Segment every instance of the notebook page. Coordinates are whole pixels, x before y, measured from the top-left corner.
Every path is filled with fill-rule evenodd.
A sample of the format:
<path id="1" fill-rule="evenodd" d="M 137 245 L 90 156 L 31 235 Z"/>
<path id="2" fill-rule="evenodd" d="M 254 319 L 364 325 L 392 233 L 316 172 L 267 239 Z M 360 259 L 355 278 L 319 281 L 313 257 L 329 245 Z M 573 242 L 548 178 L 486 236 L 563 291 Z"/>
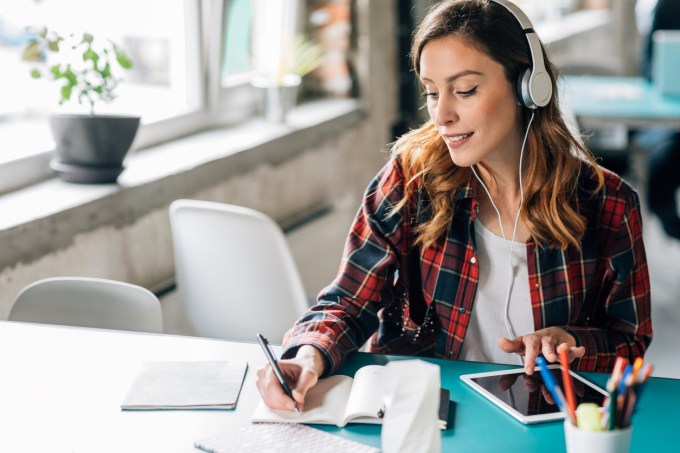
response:
<path id="1" fill-rule="evenodd" d="M 351 392 L 347 404 L 345 415 L 346 420 L 350 422 L 353 418 L 362 417 L 371 417 L 375 420 L 366 419 L 361 421 L 366 422 L 381 423 L 377 413 L 384 408 L 384 387 L 387 380 L 389 371 L 387 367 L 379 365 L 369 365 L 359 369 L 355 374 Z"/>
<path id="2" fill-rule="evenodd" d="M 321 380 L 309 390 L 305 398 L 304 410 L 301 414 L 291 411 L 281 411 L 269 409 L 261 399 L 251 418 L 253 422 L 309 423 L 341 424 L 349 394 L 352 386 L 352 379 L 346 376 L 336 375 Z"/>
<path id="3" fill-rule="evenodd" d="M 364 453 L 379 453 L 378 449 L 356 442 L 348 440 L 308 426 L 299 424 L 289 424 L 268 423 L 253 425 L 241 428 L 234 431 L 199 440 L 194 443 L 195 447 L 210 453 L 241 453 L 264 452 L 291 453 L 334 453 L 341 452 Z"/>

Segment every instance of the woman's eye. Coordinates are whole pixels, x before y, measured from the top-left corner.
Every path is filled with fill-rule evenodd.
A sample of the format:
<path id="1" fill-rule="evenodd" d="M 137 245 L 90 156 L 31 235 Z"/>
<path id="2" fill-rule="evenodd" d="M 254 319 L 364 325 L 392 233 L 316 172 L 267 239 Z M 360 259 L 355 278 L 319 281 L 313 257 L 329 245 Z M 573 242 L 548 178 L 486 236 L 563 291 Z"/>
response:
<path id="1" fill-rule="evenodd" d="M 476 86 L 471 89 L 466 91 L 457 91 L 456 93 L 462 97 L 465 98 L 469 97 L 475 94 L 477 89 L 477 86 Z"/>
<path id="2" fill-rule="evenodd" d="M 435 98 L 439 95 L 435 92 L 424 92 L 423 95 L 424 97 L 429 98 Z"/>

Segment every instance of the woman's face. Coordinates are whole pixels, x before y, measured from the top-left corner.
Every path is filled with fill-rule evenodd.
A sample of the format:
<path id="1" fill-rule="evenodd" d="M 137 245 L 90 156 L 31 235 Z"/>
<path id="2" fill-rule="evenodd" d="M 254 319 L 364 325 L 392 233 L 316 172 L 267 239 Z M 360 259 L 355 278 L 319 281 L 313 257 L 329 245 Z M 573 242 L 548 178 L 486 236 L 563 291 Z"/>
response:
<path id="1" fill-rule="evenodd" d="M 430 41 L 422 49 L 420 61 L 420 79 L 425 89 L 429 114 L 447 146 L 452 159 L 457 166 L 466 167 L 482 162 L 489 165 L 512 161 L 518 159 L 521 142 L 518 126 L 519 106 L 511 84 L 506 78 L 502 66 L 467 43 L 464 39 L 454 36 L 448 36 Z"/>

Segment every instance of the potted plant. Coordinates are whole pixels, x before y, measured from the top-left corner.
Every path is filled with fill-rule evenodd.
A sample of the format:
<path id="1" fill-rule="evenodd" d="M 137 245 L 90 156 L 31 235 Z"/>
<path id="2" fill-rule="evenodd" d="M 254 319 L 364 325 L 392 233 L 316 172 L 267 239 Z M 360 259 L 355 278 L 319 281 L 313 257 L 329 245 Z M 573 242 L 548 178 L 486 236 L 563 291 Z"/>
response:
<path id="1" fill-rule="evenodd" d="M 264 94 L 264 115 L 267 120 L 281 123 L 285 122 L 288 111 L 296 105 L 299 87 L 304 76 L 318 68 L 323 62 L 324 52 L 320 45 L 314 43 L 303 36 L 298 36 L 292 46 L 284 47 L 276 70 L 273 74 L 256 76 L 251 80 L 252 85 L 263 90 Z"/>
<path id="2" fill-rule="evenodd" d="M 58 83 L 60 91 L 59 105 L 72 101 L 88 105 L 90 114 L 50 114 L 50 124 L 55 143 L 55 156 L 50 163 L 51 168 L 65 181 L 82 183 L 113 183 L 124 169 L 123 161 L 134 139 L 140 123 L 140 116 L 95 115 L 94 108 L 98 102 L 108 103 L 115 99 L 115 91 L 120 79 L 116 71 L 131 69 L 132 62 L 121 48 L 111 40 L 97 40 L 90 33 L 74 34 L 64 37 L 54 31 L 43 28 L 36 32 L 25 48 L 22 57 L 24 61 L 46 63 L 47 69 L 35 67 L 31 71 L 31 76 L 36 79 L 47 78 Z"/>

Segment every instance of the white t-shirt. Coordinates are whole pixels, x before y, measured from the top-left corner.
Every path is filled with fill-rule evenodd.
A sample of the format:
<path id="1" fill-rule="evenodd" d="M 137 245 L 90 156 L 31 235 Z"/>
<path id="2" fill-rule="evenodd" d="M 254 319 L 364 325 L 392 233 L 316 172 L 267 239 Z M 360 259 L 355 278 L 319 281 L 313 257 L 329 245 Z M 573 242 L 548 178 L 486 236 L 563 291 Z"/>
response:
<path id="1" fill-rule="evenodd" d="M 522 365 L 519 355 L 505 353 L 498 344 L 498 340 L 503 337 L 513 339 L 505 326 L 505 304 L 510 284 L 509 256 L 505 240 L 487 229 L 477 218 L 473 224 L 474 228 L 479 269 L 479 281 L 470 320 L 459 359 L 463 360 Z M 526 243 L 513 242 L 508 239 L 513 257 L 514 281 L 509 304 L 509 318 L 511 326 L 517 336 L 534 332 L 534 327 L 528 279 Z"/>

